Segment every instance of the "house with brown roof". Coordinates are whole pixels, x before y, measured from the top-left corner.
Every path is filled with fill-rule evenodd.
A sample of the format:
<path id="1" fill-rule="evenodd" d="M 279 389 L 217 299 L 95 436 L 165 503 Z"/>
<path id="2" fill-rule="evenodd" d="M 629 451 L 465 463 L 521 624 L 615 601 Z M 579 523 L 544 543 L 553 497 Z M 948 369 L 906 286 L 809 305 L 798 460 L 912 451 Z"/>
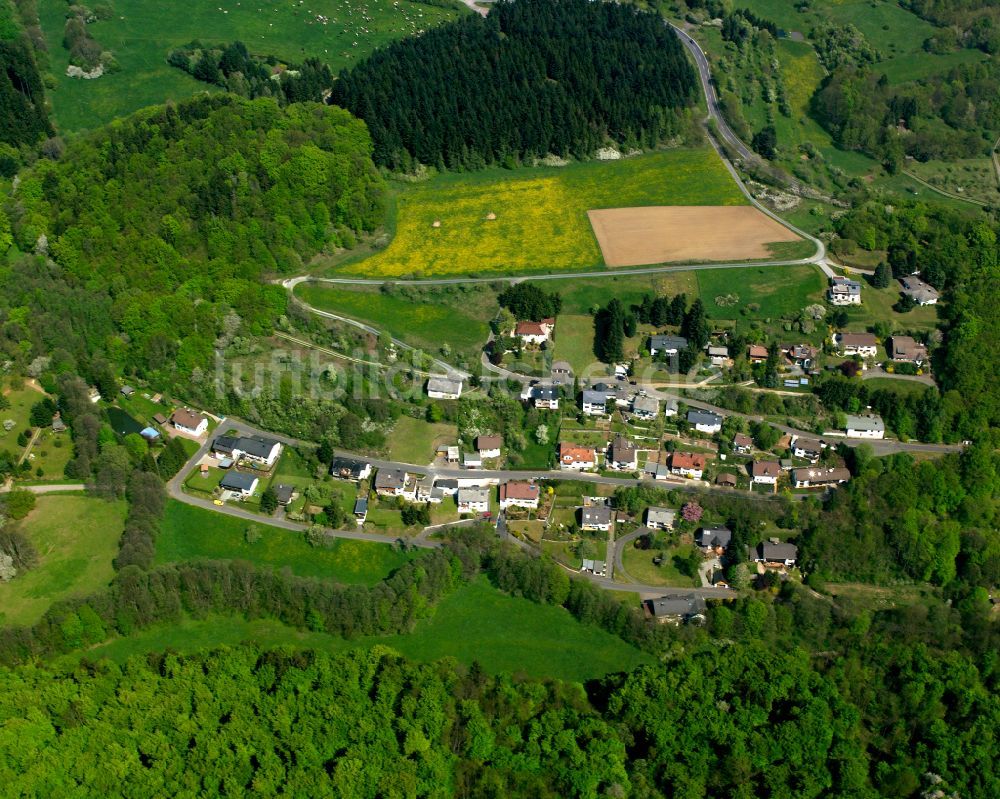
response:
<path id="1" fill-rule="evenodd" d="M 753 483 L 757 484 L 772 485 L 776 485 L 781 472 L 781 468 L 779 463 L 775 461 L 754 461 L 751 466 L 751 475 Z"/>
<path id="2" fill-rule="evenodd" d="M 518 507 L 530 509 L 537 509 L 539 500 L 539 488 L 536 484 L 526 481 L 509 481 L 501 485 L 499 490 L 500 508 L 505 509 L 509 507 Z"/>
<path id="3" fill-rule="evenodd" d="M 753 440 L 749 435 L 742 433 L 738 433 L 734 435 L 733 444 L 733 449 L 736 453 L 747 455 L 751 453 L 753 449 Z"/>
<path id="4" fill-rule="evenodd" d="M 793 484 L 796 488 L 802 488 L 823 487 L 845 483 L 849 481 L 851 477 L 849 470 L 843 467 L 821 468 L 810 467 L 792 470 L 791 477 Z"/>
<path id="5" fill-rule="evenodd" d="M 796 437 L 792 445 L 792 451 L 794 456 L 816 462 L 821 456 L 825 446 L 822 441 L 800 437 Z"/>
<path id="6" fill-rule="evenodd" d="M 185 408 L 181 408 L 173 412 L 171 421 L 175 429 L 179 431 L 190 435 L 199 436 L 207 432 L 208 424 L 208 420 L 206 416 L 194 412 Z"/>
<path id="7" fill-rule="evenodd" d="M 634 444 L 621 436 L 617 436 L 613 441 L 609 449 L 607 464 L 612 469 L 629 471 L 637 469 L 637 450 Z"/>
<path id="8" fill-rule="evenodd" d="M 920 366 L 928 359 L 927 347 L 909 336 L 896 335 L 888 338 L 886 344 L 887 351 L 890 361 L 911 363 Z"/>
<path id="9" fill-rule="evenodd" d="M 530 321 L 524 321 L 518 322 L 515 328 L 515 336 L 520 339 L 524 344 L 542 344 L 548 340 L 555 325 L 555 320 L 551 317 L 538 322 Z"/>
<path id="10" fill-rule="evenodd" d="M 578 471 L 596 468 L 597 461 L 595 449 L 584 447 L 562 442 L 559 446 L 559 454 L 560 468 L 566 470 L 574 470 Z"/>
<path id="11" fill-rule="evenodd" d="M 695 479 L 702 478 L 707 459 L 704 454 L 679 452 L 674 452 L 671 456 L 671 473 Z"/>
<path id="12" fill-rule="evenodd" d="M 758 363 L 765 362 L 769 356 L 768 348 L 762 345 L 749 345 L 747 355 L 750 363 Z"/>
<path id="13" fill-rule="evenodd" d="M 877 339 L 872 333 L 862 333 L 842 332 L 834 335 L 833 342 L 840 354 L 846 356 L 858 355 L 864 358 L 875 357 L 877 350 Z"/>
<path id="14" fill-rule="evenodd" d="M 475 440 L 474 445 L 481 458 L 493 458 L 500 457 L 501 452 L 502 440 L 501 436 L 487 435 L 480 435 Z"/>
<path id="15" fill-rule="evenodd" d="M 721 472 L 716 476 L 715 484 L 719 486 L 726 487 L 735 488 L 737 484 L 737 477 L 731 473 L 727 472 Z"/>

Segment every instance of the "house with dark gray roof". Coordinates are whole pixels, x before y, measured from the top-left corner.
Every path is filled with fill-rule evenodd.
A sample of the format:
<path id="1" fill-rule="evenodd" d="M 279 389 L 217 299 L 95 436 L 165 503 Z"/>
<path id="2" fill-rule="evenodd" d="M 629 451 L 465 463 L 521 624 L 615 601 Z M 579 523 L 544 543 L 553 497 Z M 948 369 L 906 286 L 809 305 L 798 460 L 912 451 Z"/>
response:
<path id="1" fill-rule="evenodd" d="M 699 547 L 708 548 L 720 548 L 724 549 L 729 546 L 732 538 L 732 532 L 728 527 L 722 526 L 715 527 L 704 527 L 699 530 L 695 537 L 695 542 Z"/>
<path id="2" fill-rule="evenodd" d="M 671 594 L 655 599 L 647 600 L 644 604 L 648 613 L 659 622 L 678 624 L 684 622 L 701 622 L 705 621 L 706 604 L 704 599 L 698 595 L 688 594 Z"/>
<path id="3" fill-rule="evenodd" d="M 693 409 L 688 411 L 687 420 L 697 431 L 709 434 L 713 434 L 721 431 L 723 418 L 718 414 L 708 411 Z"/>
<path id="4" fill-rule="evenodd" d="M 649 343 L 650 356 L 655 356 L 662 353 L 668 355 L 676 355 L 679 351 L 687 348 L 688 342 L 686 338 L 681 336 L 675 335 L 663 334 L 650 336 Z"/>
<path id="5" fill-rule="evenodd" d="M 249 497 L 255 492 L 259 484 L 259 478 L 254 475 L 233 470 L 226 472 L 219 484 L 223 490 L 230 491 L 244 497 Z"/>

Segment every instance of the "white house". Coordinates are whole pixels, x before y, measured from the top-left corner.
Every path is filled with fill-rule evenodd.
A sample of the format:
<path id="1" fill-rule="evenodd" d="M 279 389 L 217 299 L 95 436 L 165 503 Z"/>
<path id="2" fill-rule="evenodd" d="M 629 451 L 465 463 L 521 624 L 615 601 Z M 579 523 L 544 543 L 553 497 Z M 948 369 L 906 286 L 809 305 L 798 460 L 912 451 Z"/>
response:
<path id="1" fill-rule="evenodd" d="M 849 481 L 851 476 L 849 470 L 843 467 L 832 467 L 830 468 L 811 468 L 793 469 L 792 474 L 792 480 L 795 487 L 799 488 L 822 487 L 844 483 Z"/>
<path id="2" fill-rule="evenodd" d="M 713 434 L 721 431 L 723 418 L 719 415 L 708 411 L 694 410 L 690 410 L 687 415 L 687 420 L 697 431 L 708 434 Z"/>
<path id="3" fill-rule="evenodd" d="M 679 405 L 677 399 L 669 399 L 665 401 L 664 412 L 665 417 L 674 417 L 678 415 L 679 409 Z"/>
<path id="4" fill-rule="evenodd" d="M 762 542 L 758 547 L 754 558 L 755 562 L 771 566 L 779 566 L 790 567 L 794 566 L 797 559 L 797 548 L 794 544 L 781 542 L 776 539 L 771 539 L 770 541 Z"/>
<path id="5" fill-rule="evenodd" d="M 602 416 L 606 414 L 607 396 L 604 392 L 590 389 L 581 391 L 581 402 L 583 414 L 593 416 Z"/>
<path id="6" fill-rule="evenodd" d="M 937 304 L 939 297 L 939 292 L 927 283 L 914 275 L 900 278 L 903 293 L 911 296 L 916 303 L 922 306 Z"/>
<path id="7" fill-rule="evenodd" d="M 816 440 L 800 437 L 796 437 L 793 441 L 792 446 L 793 456 L 803 458 L 815 462 L 821 457 L 825 445 L 821 442 Z"/>
<path id="8" fill-rule="evenodd" d="M 885 429 L 884 423 L 881 417 L 877 415 L 870 414 L 868 415 L 847 415 L 845 429 L 848 438 L 880 439 L 884 439 Z"/>
<path id="9" fill-rule="evenodd" d="M 500 436 L 495 436 L 481 435 L 476 438 L 474 443 L 481 459 L 494 458 L 499 458 L 501 453 L 502 439 Z"/>
<path id="10" fill-rule="evenodd" d="M 518 507 L 530 509 L 537 509 L 539 500 L 539 488 L 536 484 L 525 481 L 510 481 L 501 485 L 499 490 L 500 508 Z"/>
<path id="11" fill-rule="evenodd" d="M 608 452 L 607 464 L 613 469 L 627 471 L 637 469 L 637 450 L 634 444 L 621 436 L 617 436 L 613 441 Z"/>
<path id="12" fill-rule="evenodd" d="M 268 467 L 272 466 L 278 458 L 281 452 L 281 445 L 278 441 L 261 436 L 217 436 L 212 443 L 212 449 L 215 454 L 231 458 L 235 461 L 243 459 L 262 464 Z"/>
<path id="13" fill-rule="evenodd" d="M 666 529 L 668 530 L 673 528 L 677 512 L 676 510 L 659 507 L 648 507 L 646 515 L 646 526 L 652 529 Z"/>
<path id="14" fill-rule="evenodd" d="M 490 492 L 488 488 L 476 486 L 459 487 L 457 496 L 458 512 L 462 514 L 475 513 L 485 513 L 489 511 Z"/>
<path id="15" fill-rule="evenodd" d="M 259 484 L 259 478 L 251 474 L 239 472 L 232 470 L 226 472 L 219 484 L 222 489 L 238 494 L 240 497 L 245 498 L 253 495 L 257 489 Z"/>
<path id="16" fill-rule="evenodd" d="M 525 398 L 532 400 L 535 408 L 553 410 L 558 410 L 560 392 L 558 388 L 553 386 L 531 386 L 526 392 L 528 396 Z"/>
<path id="17" fill-rule="evenodd" d="M 781 468 L 779 463 L 774 461 L 754 461 L 751 467 L 751 472 L 752 480 L 755 484 L 776 485 L 781 472 Z"/>
<path id="18" fill-rule="evenodd" d="M 659 410 L 659 402 L 655 397 L 644 396 L 640 394 L 635 397 L 632 401 L 632 413 L 637 418 L 647 420 L 652 420 L 657 417 Z"/>
<path id="19" fill-rule="evenodd" d="M 462 392 L 463 384 L 461 380 L 451 378 L 444 376 L 435 376 L 428 379 L 427 392 L 429 397 L 437 399 L 458 399 Z"/>
<path id="20" fill-rule="evenodd" d="M 712 365 L 719 367 L 725 366 L 728 362 L 729 358 L 728 348 L 721 346 L 709 346 L 707 349 L 708 356 Z"/>
<path id="21" fill-rule="evenodd" d="M 207 432 L 208 426 L 208 420 L 206 416 L 194 412 L 186 408 L 182 408 L 175 411 L 171 418 L 172 423 L 175 429 L 187 434 L 195 436 L 200 436 Z"/>
<path id="22" fill-rule="evenodd" d="M 688 345 L 688 341 L 685 337 L 673 335 L 651 335 L 649 341 L 650 356 L 655 356 L 661 353 L 669 356 L 676 355 L 682 350 L 686 349 Z"/>
<path id="23" fill-rule="evenodd" d="M 480 469 L 482 466 L 482 459 L 478 453 L 474 452 L 467 452 L 463 454 L 462 465 L 464 469 Z"/>
<path id="24" fill-rule="evenodd" d="M 594 449 L 561 442 L 559 446 L 559 454 L 560 468 L 564 470 L 574 470 L 578 471 L 582 470 L 593 469 L 596 465 L 596 453 Z"/>
<path id="25" fill-rule="evenodd" d="M 862 301 L 861 296 L 861 284 L 857 281 L 851 280 L 844 277 L 833 277 L 830 282 L 830 286 L 828 292 L 828 299 L 831 304 L 840 306 L 853 305 L 860 305 Z"/>
<path id="26" fill-rule="evenodd" d="M 705 455 L 696 453 L 674 452 L 671 456 L 671 473 L 694 479 L 701 479 L 703 474 L 707 459 Z"/>
<path id="27" fill-rule="evenodd" d="M 842 332 L 833 336 L 833 343 L 841 354 L 845 356 L 858 355 L 865 358 L 875 357 L 877 350 L 877 338 L 871 333 L 858 333 Z"/>
<path id="28" fill-rule="evenodd" d="M 378 495 L 393 497 L 398 496 L 412 500 L 415 495 L 415 483 L 405 470 L 384 468 L 377 471 L 374 482 L 374 489 Z"/>
<path id="29" fill-rule="evenodd" d="M 555 323 L 555 319 L 544 319 L 540 322 L 525 321 L 518 322 L 515 328 L 515 336 L 519 338 L 523 343 L 540 345 L 549 339 L 551 333 Z"/>
<path id="30" fill-rule="evenodd" d="M 610 529 L 612 518 L 612 512 L 610 508 L 604 505 L 596 505 L 594 506 L 586 506 L 581 509 L 581 529 L 588 530 L 607 531 Z"/>
<path id="31" fill-rule="evenodd" d="M 733 441 L 733 450 L 739 454 L 748 455 L 752 453 L 753 447 L 753 439 L 748 435 L 744 433 L 735 433 Z"/>

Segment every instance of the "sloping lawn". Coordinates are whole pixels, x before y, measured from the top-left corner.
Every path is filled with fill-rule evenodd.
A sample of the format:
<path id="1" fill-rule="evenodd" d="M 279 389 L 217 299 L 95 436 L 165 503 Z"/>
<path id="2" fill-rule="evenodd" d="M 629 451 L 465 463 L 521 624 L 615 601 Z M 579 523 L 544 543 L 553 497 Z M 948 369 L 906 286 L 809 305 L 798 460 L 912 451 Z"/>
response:
<path id="1" fill-rule="evenodd" d="M 73 596 L 87 595 L 104 587 L 113 578 L 113 565 L 124 523 L 126 507 L 124 502 L 110 502 L 90 497 L 71 495 L 51 495 L 38 497 L 36 507 L 23 522 L 22 530 L 38 550 L 40 562 L 34 569 L 18 575 L 9 583 L 0 583 L 0 622 L 7 624 L 30 625 L 37 621 L 53 602 Z"/>
<path id="2" fill-rule="evenodd" d="M 295 575 L 307 577 L 319 577 L 347 584 L 374 584 L 416 555 L 397 551 L 387 544 L 341 539 L 336 539 L 323 548 L 313 548 L 307 544 L 303 534 L 270 526 L 265 521 L 251 522 L 170 500 L 156 547 L 156 564 L 198 559 L 242 559 L 260 566 L 289 567 Z M 253 544 L 246 543 L 245 534 L 250 524 L 255 524 L 263 534 L 261 540 Z"/>
<path id="3" fill-rule="evenodd" d="M 458 439 L 457 427 L 453 424 L 433 423 L 403 415 L 398 420 L 389 436 L 389 452 L 391 460 L 419 465 L 431 463 L 434 459 L 436 446 L 441 443 L 456 444 Z"/>

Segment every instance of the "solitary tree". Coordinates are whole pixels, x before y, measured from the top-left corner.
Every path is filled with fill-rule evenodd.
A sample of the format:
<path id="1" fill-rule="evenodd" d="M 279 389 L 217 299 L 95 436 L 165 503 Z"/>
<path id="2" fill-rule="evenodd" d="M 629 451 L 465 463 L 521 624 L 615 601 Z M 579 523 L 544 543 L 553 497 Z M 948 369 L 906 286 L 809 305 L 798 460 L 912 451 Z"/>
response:
<path id="1" fill-rule="evenodd" d="M 270 486 L 261 494 L 260 505 L 261 511 L 269 515 L 274 513 L 278 506 L 278 499 L 275 490 Z"/>

